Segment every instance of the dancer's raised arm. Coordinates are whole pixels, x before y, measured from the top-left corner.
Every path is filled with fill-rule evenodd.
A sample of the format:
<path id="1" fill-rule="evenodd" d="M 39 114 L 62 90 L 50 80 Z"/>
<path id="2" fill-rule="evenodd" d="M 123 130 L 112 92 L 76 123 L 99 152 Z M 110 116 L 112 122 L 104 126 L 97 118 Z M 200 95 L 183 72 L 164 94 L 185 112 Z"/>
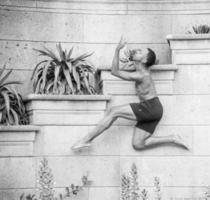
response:
<path id="1" fill-rule="evenodd" d="M 115 51 L 112 63 L 112 74 L 115 75 L 119 72 L 119 57 L 120 51 L 126 44 L 127 43 L 123 37 L 121 37 L 120 41 L 115 50 Z"/>
<path id="2" fill-rule="evenodd" d="M 134 72 L 130 72 L 120 71 L 119 66 L 119 58 L 120 50 L 125 47 L 126 43 L 127 43 L 123 37 L 121 37 L 121 39 L 115 50 L 115 52 L 112 63 L 112 69 L 111 71 L 112 75 L 113 75 L 120 78 L 125 80 L 132 81 L 140 80 L 141 78 L 142 77 L 138 74 Z"/>

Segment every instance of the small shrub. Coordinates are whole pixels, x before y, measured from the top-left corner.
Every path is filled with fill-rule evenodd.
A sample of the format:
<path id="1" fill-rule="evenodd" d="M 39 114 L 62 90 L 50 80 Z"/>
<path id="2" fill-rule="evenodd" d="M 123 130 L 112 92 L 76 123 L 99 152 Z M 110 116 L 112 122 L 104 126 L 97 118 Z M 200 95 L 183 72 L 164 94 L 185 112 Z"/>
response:
<path id="1" fill-rule="evenodd" d="M 37 181 L 39 185 L 38 187 L 39 191 L 39 199 L 44 200 L 50 200 L 54 199 L 54 181 L 53 177 L 52 170 L 49 168 L 47 159 L 45 157 L 40 163 L 40 167 L 38 173 L 38 181 Z"/>
<path id="2" fill-rule="evenodd" d="M 51 169 L 46 158 L 43 158 L 40 162 L 40 164 L 38 174 L 38 181 L 37 179 L 38 185 L 38 199 L 35 194 L 31 194 L 25 195 L 24 193 L 20 196 L 19 200 L 65 200 L 77 195 L 81 191 L 92 183 L 93 182 L 88 179 L 88 174 L 83 176 L 81 180 L 82 181 L 82 185 L 76 185 L 72 184 L 68 187 L 66 187 L 64 193 L 62 194 L 60 193 L 57 198 L 55 195 L 54 184 L 55 184 L 54 181 L 53 174 Z"/>
<path id="3" fill-rule="evenodd" d="M 157 177 L 155 177 L 154 180 L 155 194 L 155 199 L 157 200 L 161 200 L 162 196 L 161 198 L 161 192 L 160 179 Z"/>
<path id="4" fill-rule="evenodd" d="M 123 174 L 121 178 L 121 199 L 124 200 L 148 200 L 149 198 L 148 191 L 145 189 L 140 190 L 139 184 L 138 181 L 138 171 L 136 165 L 133 163 L 131 167 L 131 172 L 130 170 L 129 175 Z M 155 190 L 154 191 L 156 200 L 161 200 L 161 192 L 160 181 L 158 177 L 155 177 L 154 180 L 154 186 Z"/>
<path id="5" fill-rule="evenodd" d="M 37 64 L 34 70 L 31 78 L 33 83 L 33 89 L 34 93 L 41 94 L 95 94 L 95 90 L 91 81 L 91 77 L 95 72 L 95 67 L 86 60 L 92 54 L 84 54 L 79 56 L 75 58 L 72 57 L 73 47 L 68 51 L 63 49 L 60 43 L 56 45 L 59 56 L 55 53 L 45 47 L 44 50 L 33 49 L 38 52 L 39 52 L 41 56 L 45 56 L 45 59 Z"/>

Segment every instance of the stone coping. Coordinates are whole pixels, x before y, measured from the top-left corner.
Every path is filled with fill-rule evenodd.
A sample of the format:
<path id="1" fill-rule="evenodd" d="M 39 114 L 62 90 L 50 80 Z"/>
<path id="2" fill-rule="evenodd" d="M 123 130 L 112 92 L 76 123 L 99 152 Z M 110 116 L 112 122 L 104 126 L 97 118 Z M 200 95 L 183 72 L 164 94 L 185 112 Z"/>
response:
<path id="1" fill-rule="evenodd" d="M 25 102 L 33 100 L 53 101 L 107 101 L 111 100 L 111 96 L 105 95 L 53 95 L 33 94 L 29 94 L 28 96 L 24 98 L 24 100 Z"/>
<path id="2" fill-rule="evenodd" d="M 33 131 L 38 132 L 40 131 L 40 127 L 39 126 L 29 125 L 12 125 L 6 126 L 8 125 L 3 125 L 1 126 L 0 127 L 0 132 L 31 132 Z"/>
<path id="3" fill-rule="evenodd" d="M 166 38 L 168 41 L 168 42 L 172 40 L 205 40 L 210 39 L 210 34 L 170 34 L 166 36 Z"/>
<path id="4" fill-rule="evenodd" d="M 175 65 L 171 64 L 163 64 L 161 65 L 153 65 L 151 68 L 152 71 L 177 71 L 178 69 L 179 68 Z M 98 68 L 98 71 L 111 71 L 111 68 L 108 66 L 102 66 Z M 126 69 L 125 71 L 134 71 L 132 70 Z"/>

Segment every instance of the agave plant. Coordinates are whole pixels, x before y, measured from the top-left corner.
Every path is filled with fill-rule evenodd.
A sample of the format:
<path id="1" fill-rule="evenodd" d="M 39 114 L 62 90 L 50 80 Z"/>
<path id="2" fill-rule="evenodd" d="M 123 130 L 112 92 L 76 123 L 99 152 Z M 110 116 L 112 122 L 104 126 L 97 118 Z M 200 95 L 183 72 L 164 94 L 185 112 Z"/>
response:
<path id="1" fill-rule="evenodd" d="M 0 124 L 10 125 L 27 124 L 28 122 L 28 118 L 24 104 L 21 96 L 12 86 L 15 84 L 19 84 L 22 82 L 16 81 L 6 81 L 10 74 L 11 74 L 12 70 L 10 70 L 7 72 L 5 72 L 6 66 L 5 64 L 4 66 L 0 71 L 0 116 L 1 114 L 0 120 Z"/>
<path id="2" fill-rule="evenodd" d="M 56 45 L 58 55 L 44 46 L 44 50 L 33 49 L 38 52 L 39 52 L 40 56 L 45 56 L 45 59 L 38 63 L 33 71 L 32 77 L 31 78 L 33 82 L 33 87 L 34 93 L 41 94 L 95 94 L 95 89 L 91 84 L 90 77 L 94 74 L 95 70 L 92 64 L 85 59 L 93 54 L 84 54 L 79 56 L 75 58 L 72 57 L 73 47 L 68 51 L 63 49 L 60 43 Z"/>
<path id="3" fill-rule="evenodd" d="M 210 33 L 210 26 L 206 25 L 200 25 L 198 26 L 193 26 L 192 28 L 194 33 L 197 34 L 206 34 Z M 186 33 L 193 34 L 191 33 L 193 32 L 189 31 Z"/>

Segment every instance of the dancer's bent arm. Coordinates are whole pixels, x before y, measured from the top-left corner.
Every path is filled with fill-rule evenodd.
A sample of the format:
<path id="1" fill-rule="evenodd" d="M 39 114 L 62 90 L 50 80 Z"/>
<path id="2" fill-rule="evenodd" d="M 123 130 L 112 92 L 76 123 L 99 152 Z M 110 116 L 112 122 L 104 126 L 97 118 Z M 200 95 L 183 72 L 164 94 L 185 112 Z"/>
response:
<path id="1" fill-rule="evenodd" d="M 142 77 L 140 73 L 132 72 L 130 72 L 120 71 L 119 66 L 119 56 L 120 50 L 124 47 L 126 43 L 123 39 L 122 37 L 115 51 L 114 57 L 112 63 L 112 72 L 111 70 L 112 75 L 113 75 L 122 79 L 130 81 L 137 81 L 142 79 Z"/>

